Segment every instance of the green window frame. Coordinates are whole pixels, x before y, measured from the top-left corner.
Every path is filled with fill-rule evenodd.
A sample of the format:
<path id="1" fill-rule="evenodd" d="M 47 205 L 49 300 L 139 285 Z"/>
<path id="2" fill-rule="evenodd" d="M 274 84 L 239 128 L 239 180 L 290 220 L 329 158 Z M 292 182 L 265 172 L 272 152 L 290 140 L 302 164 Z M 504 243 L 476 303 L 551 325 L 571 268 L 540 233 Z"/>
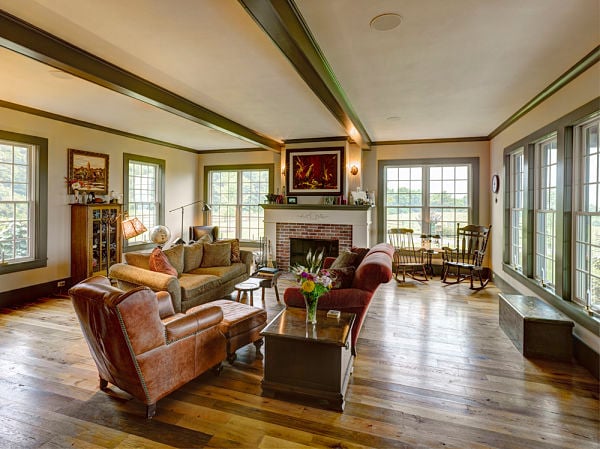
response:
<path id="1" fill-rule="evenodd" d="M 4 263 L 0 264 L 0 274 L 15 272 L 47 266 L 48 162 L 48 140 L 44 138 L 0 130 L 0 257 Z"/>

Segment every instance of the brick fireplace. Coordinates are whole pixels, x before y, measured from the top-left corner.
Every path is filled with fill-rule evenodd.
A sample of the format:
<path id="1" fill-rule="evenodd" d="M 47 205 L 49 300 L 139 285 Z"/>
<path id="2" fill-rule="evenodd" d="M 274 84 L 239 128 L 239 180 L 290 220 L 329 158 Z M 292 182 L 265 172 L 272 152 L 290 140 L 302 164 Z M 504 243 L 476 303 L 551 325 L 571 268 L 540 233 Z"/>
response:
<path id="1" fill-rule="evenodd" d="M 295 238 L 301 239 L 338 240 L 338 251 L 348 250 L 352 245 L 352 225 L 344 224 L 318 224 L 296 223 L 276 223 L 276 246 L 275 244 L 277 266 L 287 268 L 290 264 L 290 239 Z"/>
<path id="2" fill-rule="evenodd" d="M 287 270 L 290 263 L 290 238 L 335 239 L 339 241 L 338 251 L 344 251 L 353 246 L 362 247 L 370 247 L 371 206 L 325 205 L 295 205 L 263 204 L 264 213 L 265 237 L 274 252 L 273 257 L 277 262 L 277 266 Z"/>

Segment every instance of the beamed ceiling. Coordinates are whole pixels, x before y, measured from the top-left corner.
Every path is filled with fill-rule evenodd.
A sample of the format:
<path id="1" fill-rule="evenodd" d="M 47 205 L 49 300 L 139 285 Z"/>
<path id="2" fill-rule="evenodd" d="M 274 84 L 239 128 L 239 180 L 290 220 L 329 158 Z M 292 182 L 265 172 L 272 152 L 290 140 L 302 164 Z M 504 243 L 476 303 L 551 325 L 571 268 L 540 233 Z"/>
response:
<path id="1" fill-rule="evenodd" d="M 493 136 L 600 59 L 600 2 L 593 0 L 199 0 L 0 0 L 0 105 L 195 152 L 264 150 L 277 151 L 287 142 L 346 136 L 364 146 L 409 141 L 484 140 Z M 369 26 L 374 17 L 391 13 L 401 15 L 401 26 L 388 31 L 376 31 Z"/>

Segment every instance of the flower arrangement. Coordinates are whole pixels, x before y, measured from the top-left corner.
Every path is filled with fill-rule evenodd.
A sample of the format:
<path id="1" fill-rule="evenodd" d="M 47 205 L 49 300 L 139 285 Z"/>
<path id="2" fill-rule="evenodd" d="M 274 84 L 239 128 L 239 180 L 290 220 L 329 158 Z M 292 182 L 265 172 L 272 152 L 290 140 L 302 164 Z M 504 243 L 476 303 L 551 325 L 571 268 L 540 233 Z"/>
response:
<path id="1" fill-rule="evenodd" d="M 291 269 L 300 284 L 300 290 L 305 300 L 307 315 L 306 321 L 313 324 L 316 323 L 316 315 L 318 300 L 322 295 L 330 290 L 332 286 L 332 280 L 327 270 L 321 270 L 321 267 L 324 251 L 312 253 L 309 249 L 306 259 L 308 266 L 297 265 Z"/>

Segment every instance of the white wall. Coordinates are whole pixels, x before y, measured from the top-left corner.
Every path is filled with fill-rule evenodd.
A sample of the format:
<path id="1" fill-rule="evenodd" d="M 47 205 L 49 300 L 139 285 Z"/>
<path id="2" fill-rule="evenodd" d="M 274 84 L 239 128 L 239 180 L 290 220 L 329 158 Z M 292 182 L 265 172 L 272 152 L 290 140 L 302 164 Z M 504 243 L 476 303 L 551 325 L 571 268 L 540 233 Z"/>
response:
<path id="1" fill-rule="evenodd" d="M 67 174 L 67 149 L 71 148 L 88 151 L 109 154 L 109 191 L 123 192 L 123 153 L 130 153 L 163 159 L 166 161 L 166 225 L 172 230 L 175 239 L 179 234 L 180 224 L 180 215 L 169 210 L 200 198 L 197 194 L 200 182 L 196 169 L 197 154 L 190 153 L 73 125 L 3 108 L 0 108 L 0 126 L 1 130 L 48 138 L 48 230 L 47 267 L 19 272 L 0 275 L 0 292 L 7 291 L 70 277 L 70 208 L 67 203 L 67 191 L 65 181 Z M 191 224 L 194 217 L 186 215 L 186 222 Z"/>
<path id="2" fill-rule="evenodd" d="M 497 136 L 491 142 L 491 172 L 501 175 L 501 190 L 502 192 L 505 180 L 503 176 L 503 153 L 505 148 L 587 103 L 600 95 L 600 64 L 596 64 L 551 97 Z M 538 296 L 516 279 L 505 274 L 502 270 L 502 259 L 503 243 L 502 239 L 492 239 L 492 267 L 496 275 L 516 289 L 522 294 L 527 295 Z M 491 213 L 493 226 L 497 229 L 502 229 L 504 204 L 502 195 L 498 195 L 498 202 L 492 204 Z M 576 325 L 575 332 L 580 338 L 593 348 L 600 349 L 600 339 L 580 326 Z"/>
<path id="3" fill-rule="evenodd" d="M 379 201 L 378 182 L 378 162 L 382 160 L 411 159 L 454 158 L 464 158 L 479 157 L 479 212 L 478 223 L 486 225 L 490 223 L 490 203 L 491 199 L 490 188 L 490 165 L 489 142 L 485 141 L 478 142 L 463 142 L 420 144 L 390 145 L 375 147 L 370 151 L 363 151 L 364 189 L 370 190 L 375 189 L 377 201 Z M 502 238 L 501 233 L 493 229 L 491 237 Z M 374 221 L 373 232 L 377 231 L 377 214 L 374 214 Z M 371 236 L 371 241 L 377 241 L 377 234 Z"/>

